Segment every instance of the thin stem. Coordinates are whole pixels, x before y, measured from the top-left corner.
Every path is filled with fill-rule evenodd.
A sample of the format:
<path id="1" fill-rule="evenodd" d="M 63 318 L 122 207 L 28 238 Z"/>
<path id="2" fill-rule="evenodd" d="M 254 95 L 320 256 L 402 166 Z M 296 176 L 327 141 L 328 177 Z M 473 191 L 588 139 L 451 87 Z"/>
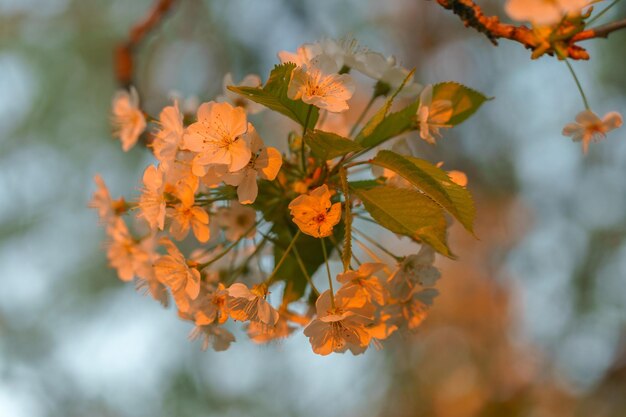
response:
<path id="1" fill-rule="evenodd" d="M 299 266 L 307 281 L 311 287 L 313 292 L 319 297 L 320 293 L 318 289 L 315 286 L 312 280 L 312 279 L 308 273 L 304 264 L 300 256 L 296 246 L 294 246 L 293 249 L 294 255 L 299 265 Z"/>
<path id="2" fill-rule="evenodd" d="M 355 236 L 354 239 L 357 244 L 372 260 L 379 263 L 383 263 L 381 258 L 371 249 L 366 246 L 364 242 L 362 242 L 359 238 Z"/>
<path id="3" fill-rule="evenodd" d="M 355 132 L 357 128 L 360 124 L 373 104 L 377 97 L 376 95 L 372 95 L 372 96 L 367 104 L 363 110 L 355 123 L 351 129 L 349 133 L 349 137 L 353 137 L 352 136 Z"/>
<path id="4" fill-rule="evenodd" d="M 614 32 L 626 28 L 626 19 L 622 19 L 617 21 L 616 21 L 590 29 L 587 29 L 574 35 L 571 39 L 573 43 L 586 40 L 600 38 L 608 38 L 609 35 Z"/>
<path id="5" fill-rule="evenodd" d="M 217 261 L 227 254 L 231 250 L 241 242 L 248 234 L 262 223 L 262 220 L 253 225 L 236 240 L 229 245 L 219 254 L 211 260 L 203 264 L 198 265 L 198 269 L 203 269 L 209 266 Z"/>
<path id="6" fill-rule="evenodd" d="M 327 272 L 330 291 L 331 305 L 331 306 L 334 310 L 335 306 L 334 293 L 331 274 L 328 260 L 328 256 L 325 242 L 325 238 L 321 238 L 321 243 Z"/>
<path id="7" fill-rule="evenodd" d="M 359 246 L 367 255 L 371 257 L 374 262 L 380 263 L 384 265 L 383 269 L 385 270 L 383 271 L 390 273 L 387 263 L 383 262 L 383 260 L 371 249 L 366 246 L 360 239 L 355 236 L 355 238 L 354 236 L 355 241 Z"/>
<path id="8" fill-rule="evenodd" d="M 236 268 L 227 281 L 230 282 L 234 281 L 241 273 L 252 259 L 255 255 L 259 261 L 260 257 L 256 256 L 262 249 L 268 240 L 267 236 L 263 236 L 263 238 L 258 244 L 254 243 L 255 247 L 254 251 L 241 263 L 241 265 Z M 262 271 L 260 264 L 259 265 L 259 271 Z"/>
<path id="9" fill-rule="evenodd" d="M 258 255 L 262 247 L 267 241 L 268 240 L 264 237 L 259 244 L 256 243 L 256 239 L 252 241 L 255 243 L 255 248 L 251 256 L 247 259 L 248 263 L 254 255 Z M 264 276 L 263 267 L 261 261 L 261 256 L 256 256 L 256 261 L 260 276 Z"/>
<path id="10" fill-rule="evenodd" d="M 386 254 L 391 257 L 396 261 L 400 261 L 402 258 L 397 256 L 378 242 L 363 232 L 357 229 L 353 229 L 354 231 L 366 240 L 371 244 L 375 246 Z"/>
<path id="11" fill-rule="evenodd" d="M 309 105 L 309 106 L 305 120 L 305 125 L 304 123 L 301 141 L 301 159 L 302 169 L 305 174 L 306 174 L 306 167 L 305 144 L 305 137 L 313 108 L 314 107 L 313 105 Z"/>
<path id="12" fill-rule="evenodd" d="M 588 26 L 595 22 L 596 21 L 601 17 L 620 1 L 621 0 L 614 0 L 614 1 L 601 11 L 589 20 L 586 24 Z"/>
<path id="13" fill-rule="evenodd" d="M 265 282 L 269 285 L 277 272 L 283 264 L 285 261 L 291 250 L 294 246 L 297 240 L 300 236 L 301 235 L 301 231 L 299 230 L 293 238 L 283 254 L 283 255 L 279 261 L 276 265 L 272 273 L 267 279 Z"/>
<path id="14" fill-rule="evenodd" d="M 372 160 L 366 160 L 364 161 L 357 161 L 349 163 L 344 164 L 344 168 L 348 169 L 353 167 L 362 165 L 371 164 L 372 162 Z"/>
<path id="15" fill-rule="evenodd" d="M 590 110 L 590 107 L 588 103 L 587 99 L 580 82 L 572 66 L 568 60 L 564 60 L 573 78 L 581 95 L 584 105 L 587 110 Z"/>

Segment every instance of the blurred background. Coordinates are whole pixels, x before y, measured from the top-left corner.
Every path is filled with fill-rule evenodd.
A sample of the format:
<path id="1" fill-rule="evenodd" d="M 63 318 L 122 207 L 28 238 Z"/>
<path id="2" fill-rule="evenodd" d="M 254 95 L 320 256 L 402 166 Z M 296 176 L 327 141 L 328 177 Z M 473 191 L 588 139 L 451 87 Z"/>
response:
<path id="1" fill-rule="evenodd" d="M 220 93 L 223 75 L 231 70 L 237 80 L 252 71 L 265 78 L 276 61 L 276 52 L 326 37 L 354 37 L 366 46 L 396 56 L 405 67 L 417 67 L 417 79 L 424 84 L 453 79 L 496 97 L 466 123 L 446 133 L 436 148 L 414 141 L 420 156 L 466 173 L 478 206 L 477 240 L 453 227 L 450 245 L 460 258 L 455 262 L 437 259 L 443 275 L 432 313 L 415 335 L 397 335 L 380 351 L 371 349 L 363 356 L 314 356 L 307 339 L 299 333 L 280 343 L 259 347 L 237 332 L 238 340 L 226 353 L 202 352 L 199 344 L 185 340 L 192 327 L 118 279 L 108 268 L 95 212 L 87 209 L 95 175 L 101 173 L 115 196 L 133 197 L 150 155 L 140 146 L 125 154 L 110 135 L 109 108 L 116 87 L 112 52 L 150 7 L 151 0 L 0 0 L 0 417 L 91 416 L 178 416 L 475 417 L 626 416 L 626 130 L 617 130 L 583 157 L 580 145 L 560 135 L 561 128 L 584 107 L 565 64 L 547 57 L 534 62 L 520 45 L 504 41 L 498 49 L 431 0 L 263 0 L 183 0 L 140 47 L 135 75 L 146 108 L 155 113 L 168 102 L 170 91 L 207 100 Z M 608 40 L 588 41 L 593 61 L 574 64 L 595 112 L 626 111 L 626 33 L 617 32 Z M 502 2 L 481 1 L 487 11 L 503 15 Z M 604 20 L 625 14 L 626 7 L 616 8 Z M 265 138 L 275 144 L 283 138 Z"/>

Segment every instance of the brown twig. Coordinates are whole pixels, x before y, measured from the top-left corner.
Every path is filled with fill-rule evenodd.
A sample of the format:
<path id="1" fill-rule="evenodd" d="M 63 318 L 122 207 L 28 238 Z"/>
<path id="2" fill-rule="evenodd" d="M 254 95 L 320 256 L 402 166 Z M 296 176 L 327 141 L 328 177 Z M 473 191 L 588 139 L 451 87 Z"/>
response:
<path id="1" fill-rule="evenodd" d="M 153 6 L 145 17 L 131 28 L 128 39 L 116 47 L 115 56 L 115 75 L 117 80 L 121 87 L 127 88 L 133 84 L 134 64 L 134 53 L 138 47 L 148 34 L 151 31 L 157 27 L 164 17 L 172 8 L 177 0 L 156 0 Z"/>
<path id="2" fill-rule="evenodd" d="M 577 42 L 597 38 L 606 38 L 612 33 L 616 31 L 621 29 L 626 28 L 626 19 L 622 19 L 624 20 L 620 20 L 594 28 L 588 29 L 577 34 L 572 37 L 572 42 Z"/>
<path id="3" fill-rule="evenodd" d="M 519 26 L 501 23 L 497 16 L 485 16 L 480 7 L 471 0 L 437 0 L 438 4 L 458 15 L 467 27 L 471 27 L 484 34 L 496 46 L 500 38 L 508 39 L 519 43 L 534 52 L 542 47 L 542 53 L 554 55 L 555 51 L 552 47 L 545 48 L 545 43 L 529 28 L 523 25 Z M 565 46 L 567 57 L 576 60 L 589 60 L 589 54 L 585 49 L 577 45 L 576 42 L 594 38 L 606 38 L 609 34 L 626 26 L 626 19 L 598 27 L 581 31 L 572 35 L 569 39 L 560 40 Z"/>

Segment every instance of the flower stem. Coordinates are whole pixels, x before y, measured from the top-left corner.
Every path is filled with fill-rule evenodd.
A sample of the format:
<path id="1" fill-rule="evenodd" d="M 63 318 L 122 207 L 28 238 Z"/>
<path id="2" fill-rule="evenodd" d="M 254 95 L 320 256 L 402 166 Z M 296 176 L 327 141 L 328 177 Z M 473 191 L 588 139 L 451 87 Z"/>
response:
<path id="1" fill-rule="evenodd" d="M 236 246 L 253 230 L 263 222 L 261 220 L 253 225 L 236 240 L 229 245 L 219 254 L 216 257 L 205 263 L 198 265 L 198 269 L 201 270 L 209 266 L 220 259 Z"/>
<path id="2" fill-rule="evenodd" d="M 276 265 L 273 271 L 270 276 L 269 276 L 265 282 L 269 285 L 272 281 L 275 275 L 285 261 L 287 257 L 297 241 L 301 234 L 301 233 L 300 229 L 298 231 L 289 244 L 278 263 Z"/>
<path id="3" fill-rule="evenodd" d="M 306 176 L 306 166 L 305 143 L 305 137 L 308 127 L 312 111 L 314 106 L 313 105 L 309 105 L 303 128 L 302 136 L 301 141 L 301 161 L 302 169 Z"/>
<path id="4" fill-rule="evenodd" d="M 614 0 L 614 1 L 601 11 L 594 16 L 588 21 L 586 22 L 586 26 L 590 26 L 592 24 L 605 14 L 607 12 L 621 0 Z"/>
<path id="5" fill-rule="evenodd" d="M 353 137 L 352 136 L 355 132 L 357 128 L 360 124 L 373 104 L 375 100 L 377 97 L 377 95 L 373 94 L 371 98 L 363 110 L 355 123 L 351 129 L 349 133 L 349 137 Z"/>
<path id="6" fill-rule="evenodd" d="M 574 80 L 581 95 L 584 105 L 587 110 L 590 110 L 590 107 L 588 103 L 587 99 L 580 82 L 572 66 L 568 60 L 564 60 Z"/>
<path id="7" fill-rule="evenodd" d="M 396 261 L 400 261 L 402 258 L 397 256 L 378 242 L 363 232 L 357 229 L 352 229 L 363 238 L 386 254 L 391 257 Z"/>
<path id="8" fill-rule="evenodd" d="M 315 286 L 312 280 L 312 279 L 308 273 L 304 264 L 300 256 L 296 246 L 294 246 L 293 249 L 294 255 L 299 265 L 299 266 L 307 281 L 311 287 L 313 292 L 318 296 L 321 295 L 319 291 Z"/>
<path id="9" fill-rule="evenodd" d="M 257 256 L 264 246 L 268 240 L 267 236 L 263 236 L 263 238 L 257 245 L 255 241 L 255 248 L 253 252 L 242 262 L 240 266 L 237 267 L 231 275 L 227 282 L 232 282 L 243 272 L 246 267 L 255 256 L 259 259 L 259 256 Z M 262 269 L 259 264 L 259 271 L 262 271 Z"/>
<path id="10" fill-rule="evenodd" d="M 321 243 L 327 272 L 330 292 L 331 306 L 334 310 L 335 306 L 334 293 L 332 282 L 331 274 L 328 260 L 328 256 L 325 242 L 325 238 L 321 238 Z"/>

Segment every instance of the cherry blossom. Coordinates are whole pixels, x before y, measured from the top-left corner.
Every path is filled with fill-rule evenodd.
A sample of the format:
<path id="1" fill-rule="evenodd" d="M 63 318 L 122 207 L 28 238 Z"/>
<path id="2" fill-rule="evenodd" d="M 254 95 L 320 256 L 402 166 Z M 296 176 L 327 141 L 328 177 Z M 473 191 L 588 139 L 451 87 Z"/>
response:
<path id="1" fill-rule="evenodd" d="M 391 274 L 387 280 L 387 285 L 395 296 L 400 296 L 410 291 L 416 286 L 430 287 L 434 285 L 441 275 L 438 269 L 433 266 L 435 258 L 435 253 L 432 247 L 426 244 L 422 244 L 422 246 L 417 254 L 410 255 L 404 258 L 398 265 L 396 270 Z"/>
<path id="2" fill-rule="evenodd" d="M 248 124 L 248 133 L 246 133 L 250 146 L 252 155 L 250 160 L 246 166 L 237 172 L 222 174 L 221 179 L 227 184 L 237 186 L 238 199 L 241 204 L 250 204 L 254 202 L 258 194 L 258 189 L 257 178 L 268 180 L 274 180 L 278 174 L 282 163 L 282 158 L 280 153 L 276 148 L 270 147 L 265 147 L 262 140 L 256 131 L 252 124 Z"/>
<path id="3" fill-rule="evenodd" d="M 419 124 L 419 132 L 421 138 L 431 144 L 435 143 L 436 139 L 441 137 L 439 130 L 442 128 L 449 128 L 448 123 L 453 113 L 452 103 L 447 100 L 437 100 L 433 101 L 433 85 L 427 85 L 420 94 L 420 100 L 417 111 L 417 116 Z"/>
<path id="4" fill-rule="evenodd" d="M 139 217 L 144 218 L 148 223 L 152 229 L 163 229 L 164 225 L 166 210 L 166 204 L 164 196 L 164 191 L 163 170 L 159 167 L 150 164 L 145 170 L 143 176 L 143 189 L 138 203 L 140 211 Z"/>
<path id="5" fill-rule="evenodd" d="M 189 303 L 186 297 L 188 297 L 192 300 L 196 299 L 200 291 L 200 282 L 201 276 L 199 271 L 195 267 L 195 262 L 191 261 L 187 261 L 183 255 L 173 243 L 167 239 L 163 239 L 161 243 L 165 246 L 168 254 L 160 257 L 154 264 L 155 273 L 158 280 L 171 289 L 179 309 L 184 312 L 189 310 Z"/>
<path id="6" fill-rule="evenodd" d="M 93 194 L 92 198 L 89 203 L 89 207 L 97 210 L 99 218 L 103 225 L 108 226 L 115 222 L 115 218 L 126 210 L 126 203 L 123 198 L 117 200 L 113 200 L 107 187 L 103 179 L 98 174 L 94 178 L 94 182 L 96 183 L 97 189 Z"/>
<path id="7" fill-rule="evenodd" d="M 200 338 L 202 339 L 202 350 L 206 350 L 210 346 L 216 351 L 222 351 L 227 350 L 230 346 L 230 344 L 236 340 L 232 333 L 220 326 L 213 324 L 205 325 L 196 326 L 189 335 L 190 340 L 194 340 Z"/>
<path id="8" fill-rule="evenodd" d="M 342 353 L 349 349 L 355 355 L 365 352 L 370 342 L 371 336 L 367 330 L 366 326 L 372 323 L 371 316 L 372 311 L 368 309 L 349 308 L 348 303 L 351 297 L 344 297 L 338 292 L 335 297 L 335 306 L 332 305 L 330 289 L 319 296 L 316 302 L 317 317 L 304 329 L 304 333 L 309 339 L 314 352 L 324 356 L 334 352 Z"/>
<path id="9" fill-rule="evenodd" d="M 183 122 L 183 116 L 179 109 L 177 100 L 173 106 L 167 106 L 161 112 L 159 118 L 159 123 L 160 127 L 155 134 L 154 140 L 152 144 L 154 155 L 165 168 L 174 160 L 180 147 L 181 147 L 185 129 Z"/>
<path id="10" fill-rule="evenodd" d="M 317 238 L 330 236 L 335 225 L 340 221 L 341 215 L 341 203 L 331 203 L 331 195 L 327 185 L 322 185 L 309 193 L 301 195 L 293 200 L 288 207 L 290 209 L 293 220 L 298 226 L 302 232 L 309 235 Z"/>
<path id="11" fill-rule="evenodd" d="M 346 74 L 337 74 L 338 69 L 334 60 L 324 56 L 321 56 L 300 67 L 296 67 L 292 72 L 287 94 L 289 98 L 296 100 L 300 99 L 304 102 L 331 112 L 341 112 L 346 111 L 349 107 L 347 102 L 352 96 L 355 90 L 355 85 L 350 75 Z"/>
<path id="12" fill-rule="evenodd" d="M 385 291 L 379 279 L 374 274 L 384 268 L 386 264 L 378 263 L 363 263 L 356 271 L 350 270 L 340 274 L 337 277 L 337 281 L 343 284 L 342 289 L 348 290 L 353 287 L 356 289 L 355 297 L 363 299 L 362 305 L 368 302 L 375 302 L 380 305 L 383 305 L 385 301 Z"/>
<path id="13" fill-rule="evenodd" d="M 229 298 L 228 305 L 230 311 L 230 315 L 234 320 L 258 322 L 268 326 L 274 326 L 277 322 L 280 314 L 265 300 L 268 293 L 267 286 L 262 284 L 254 286 L 250 290 L 244 283 L 234 283 L 228 289 Z"/>
<path id="14" fill-rule="evenodd" d="M 198 153 L 193 160 L 192 170 L 196 176 L 203 177 L 207 172 L 207 166 L 214 164 L 226 164 L 231 172 L 237 171 L 247 165 L 251 156 L 251 151 L 245 135 L 248 127 L 245 111 L 240 107 L 234 107 L 227 103 L 208 102 L 201 105 L 198 110 L 197 117 L 198 121 L 190 125 L 184 139 L 185 147 L 190 150 Z"/>
<path id="15" fill-rule="evenodd" d="M 111 267 L 117 270 L 118 276 L 122 281 L 131 281 L 138 271 L 150 257 L 139 241 L 133 238 L 128 229 L 124 221 L 118 216 L 107 229 L 107 234 L 110 240 L 107 246 L 107 256 Z"/>
<path id="16" fill-rule="evenodd" d="M 139 137 L 146 127 L 146 121 L 142 111 L 139 107 L 139 99 L 138 94 L 135 88 L 131 87 L 130 91 L 120 90 L 114 96 L 112 103 L 113 122 L 115 129 L 114 133 L 121 141 L 123 150 L 128 151 L 135 145 Z"/>
<path id="17" fill-rule="evenodd" d="M 583 151 L 586 155 L 590 143 L 599 141 L 606 138 L 607 133 L 622 126 L 623 119 L 620 113 L 614 111 L 606 114 L 601 120 L 592 110 L 585 110 L 576 115 L 576 122 L 567 124 L 563 129 L 562 134 L 566 136 L 570 136 L 574 142 L 582 142 Z"/>
<path id="18" fill-rule="evenodd" d="M 180 201 L 167 209 L 167 215 L 172 221 L 170 227 L 170 232 L 173 237 L 178 240 L 184 239 L 191 228 L 195 236 L 200 242 L 207 242 L 210 236 L 209 221 L 209 214 L 201 207 L 195 205 L 195 199 L 193 190 L 187 186 L 183 186 L 178 189 L 176 196 Z"/>

